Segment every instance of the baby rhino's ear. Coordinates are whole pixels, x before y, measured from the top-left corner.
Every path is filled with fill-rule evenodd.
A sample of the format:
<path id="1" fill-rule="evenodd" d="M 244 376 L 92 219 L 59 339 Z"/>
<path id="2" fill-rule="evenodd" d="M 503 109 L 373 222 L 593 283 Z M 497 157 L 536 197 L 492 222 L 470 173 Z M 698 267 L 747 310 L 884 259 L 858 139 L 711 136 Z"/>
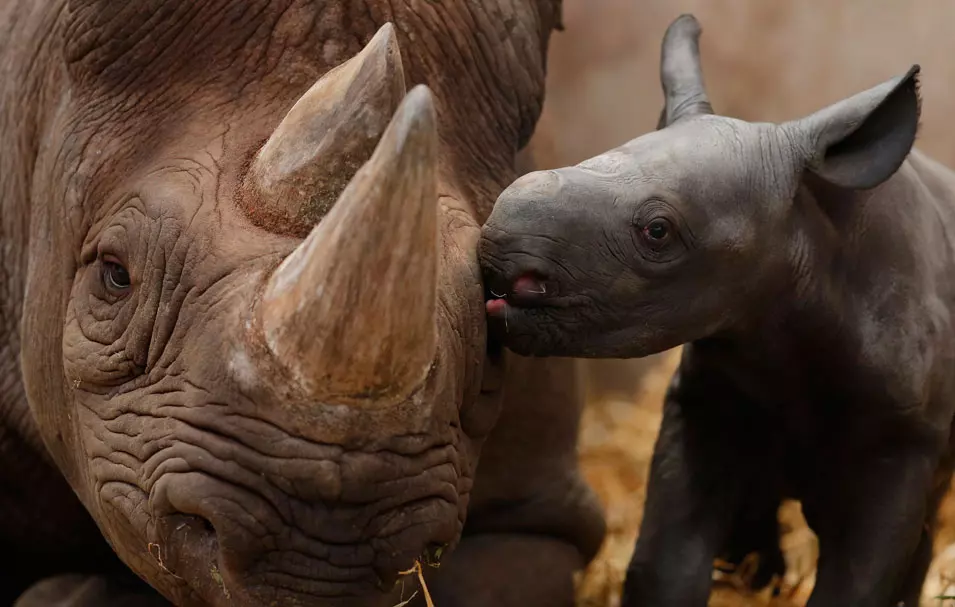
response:
<path id="1" fill-rule="evenodd" d="M 916 136 L 920 113 L 920 105 L 918 76 L 921 67 L 914 65 L 905 75 L 891 80 L 825 108 L 805 118 L 790 124 L 802 139 L 807 156 L 806 168 L 834 185 L 852 189 L 867 189 L 879 185 L 896 172 L 910 152 Z"/>

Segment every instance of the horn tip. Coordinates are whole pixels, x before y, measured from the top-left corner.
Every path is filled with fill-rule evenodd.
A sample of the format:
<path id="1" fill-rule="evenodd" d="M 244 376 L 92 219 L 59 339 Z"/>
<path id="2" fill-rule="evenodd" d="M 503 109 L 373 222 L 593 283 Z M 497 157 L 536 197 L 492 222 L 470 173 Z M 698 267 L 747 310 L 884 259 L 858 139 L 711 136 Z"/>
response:
<path id="1" fill-rule="evenodd" d="M 390 57 L 396 56 L 400 57 L 400 54 L 396 30 L 392 22 L 387 22 L 380 27 L 368 43 L 367 48 L 372 49 L 377 53 L 384 53 Z"/>
<path id="2" fill-rule="evenodd" d="M 430 88 L 424 84 L 418 84 L 411 89 L 407 96 L 408 103 L 414 104 L 418 107 L 433 109 L 433 94 Z"/>
<path id="3" fill-rule="evenodd" d="M 702 31 L 701 25 L 696 17 L 691 13 L 683 13 L 676 18 L 668 27 L 667 34 L 677 34 L 688 35 L 695 38 L 699 37 Z"/>
<path id="4" fill-rule="evenodd" d="M 406 91 L 403 66 L 396 28 L 392 22 L 385 22 L 368 43 L 363 51 L 376 58 L 376 64 L 384 66 L 385 73 L 390 74 L 393 83 L 396 103 Z"/>
<path id="5" fill-rule="evenodd" d="M 394 119 L 397 124 L 405 124 L 407 129 L 432 128 L 436 121 L 433 93 L 425 84 L 419 84 L 409 91 L 395 115 Z"/>
<path id="6" fill-rule="evenodd" d="M 381 36 L 385 38 L 390 40 L 395 38 L 396 36 L 394 23 L 392 21 L 388 21 L 381 25 L 376 33 L 375 37 Z"/>

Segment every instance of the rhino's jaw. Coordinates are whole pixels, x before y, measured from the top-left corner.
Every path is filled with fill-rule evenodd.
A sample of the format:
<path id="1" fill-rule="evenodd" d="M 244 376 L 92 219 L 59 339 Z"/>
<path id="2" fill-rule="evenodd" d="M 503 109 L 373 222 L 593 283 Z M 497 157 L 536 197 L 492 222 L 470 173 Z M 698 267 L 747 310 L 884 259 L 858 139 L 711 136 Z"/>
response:
<path id="1" fill-rule="evenodd" d="M 378 445 L 332 446 L 290 435 L 236 406 L 229 416 L 222 405 L 199 402 L 203 395 L 192 393 L 195 403 L 162 405 L 155 398 L 146 401 L 165 410 L 168 416 L 161 426 L 145 425 L 134 432 L 135 413 L 126 413 L 122 423 L 101 424 L 96 433 L 110 452 L 142 453 L 166 445 L 136 468 L 142 484 L 134 485 L 117 474 L 116 466 L 102 462 L 98 453 L 89 473 L 99 489 L 97 504 L 111 539 L 127 539 L 118 546 L 124 558 L 178 604 L 199 605 L 343 604 L 385 602 L 400 572 L 440 551 L 451 551 L 459 536 L 467 507 L 470 471 L 461 469 L 468 449 L 466 441 L 447 425 L 441 432 L 435 422 L 429 430 L 431 436 L 381 437 Z M 85 417 L 80 421 L 92 429 L 97 421 Z M 122 407 L 135 411 L 137 405 L 125 402 Z"/>
<path id="2" fill-rule="evenodd" d="M 401 571 L 411 569 L 416 560 L 426 561 L 430 555 L 453 546 L 461 530 L 465 500 L 458 495 L 467 485 L 459 478 L 458 457 L 454 445 L 434 445 L 416 454 L 351 452 L 308 444 L 290 437 L 285 444 L 300 443 L 299 452 L 338 451 L 326 459 L 313 459 L 297 473 L 282 472 L 282 458 L 258 453 L 259 471 L 273 469 L 262 481 L 252 479 L 257 469 L 189 461 L 189 471 L 165 473 L 150 491 L 149 502 L 157 522 L 149 544 L 151 553 L 168 573 L 182 580 L 207 603 L 229 605 L 311 604 L 348 604 L 351 600 L 373 603 L 376 598 L 385 602 Z M 289 485 L 283 492 L 274 486 Z M 209 473 L 218 468 L 227 472 Z"/>

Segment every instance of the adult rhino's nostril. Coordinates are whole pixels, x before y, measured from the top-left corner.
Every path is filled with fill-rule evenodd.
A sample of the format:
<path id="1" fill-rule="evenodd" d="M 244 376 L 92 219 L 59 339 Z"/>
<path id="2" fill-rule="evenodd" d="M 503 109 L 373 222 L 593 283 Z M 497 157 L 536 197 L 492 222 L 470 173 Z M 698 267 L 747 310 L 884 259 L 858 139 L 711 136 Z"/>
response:
<path id="1" fill-rule="evenodd" d="M 193 533 L 200 533 L 214 536 L 216 532 L 214 527 L 210 521 L 202 516 L 192 514 L 188 514 L 180 512 L 175 512 L 169 515 L 170 519 L 175 525 L 175 529 L 178 531 L 186 527 Z"/>
<path id="2" fill-rule="evenodd" d="M 437 567 L 440 563 L 448 547 L 448 543 L 429 543 L 425 550 L 423 556 L 424 564 Z"/>
<path id="3" fill-rule="evenodd" d="M 215 529 L 213 525 L 210 520 L 202 516 L 193 516 L 194 519 L 196 519 L 198 526 L 203 531 L 209 534 L 215 534 Z"/>
<path id="4" fill-rule="evenodd" d="M 171 475 L 164 480 L 157 492 L 157 504 L 172 526 L 168 539 L 182 542 L 212 560 L 224 576 L 226 570 L 243 571 L 257 562 L 267 547 L 262 544 L 262 537 L 270 533 L 269 523 L 273 522 L 273 511 L 261 497 L 242 488 L 198 472 Z"/>

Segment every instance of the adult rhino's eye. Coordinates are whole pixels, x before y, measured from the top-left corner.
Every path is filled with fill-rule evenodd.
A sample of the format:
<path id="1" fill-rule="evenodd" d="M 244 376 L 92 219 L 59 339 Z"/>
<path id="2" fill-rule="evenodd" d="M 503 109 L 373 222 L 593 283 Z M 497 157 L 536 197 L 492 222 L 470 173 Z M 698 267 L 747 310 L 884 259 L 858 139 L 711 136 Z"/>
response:
<path id="1" fill-rule="evenodd" d="M 102 263 L 102 275 L 103 281 L 108 290 L 115 294 L 124 294 L 131 286 L 130 276 L 127 270 L 117 260 L 110 258 L 105 258 Z"/>
<path id="2" fill-rule="evenodd" d="M 659 242 L 665 241 L 669 236 L 671 232 L 669 221 L 662 218 L 655 218 L 644 227 L 643 231 L 649 240 Z"/>

